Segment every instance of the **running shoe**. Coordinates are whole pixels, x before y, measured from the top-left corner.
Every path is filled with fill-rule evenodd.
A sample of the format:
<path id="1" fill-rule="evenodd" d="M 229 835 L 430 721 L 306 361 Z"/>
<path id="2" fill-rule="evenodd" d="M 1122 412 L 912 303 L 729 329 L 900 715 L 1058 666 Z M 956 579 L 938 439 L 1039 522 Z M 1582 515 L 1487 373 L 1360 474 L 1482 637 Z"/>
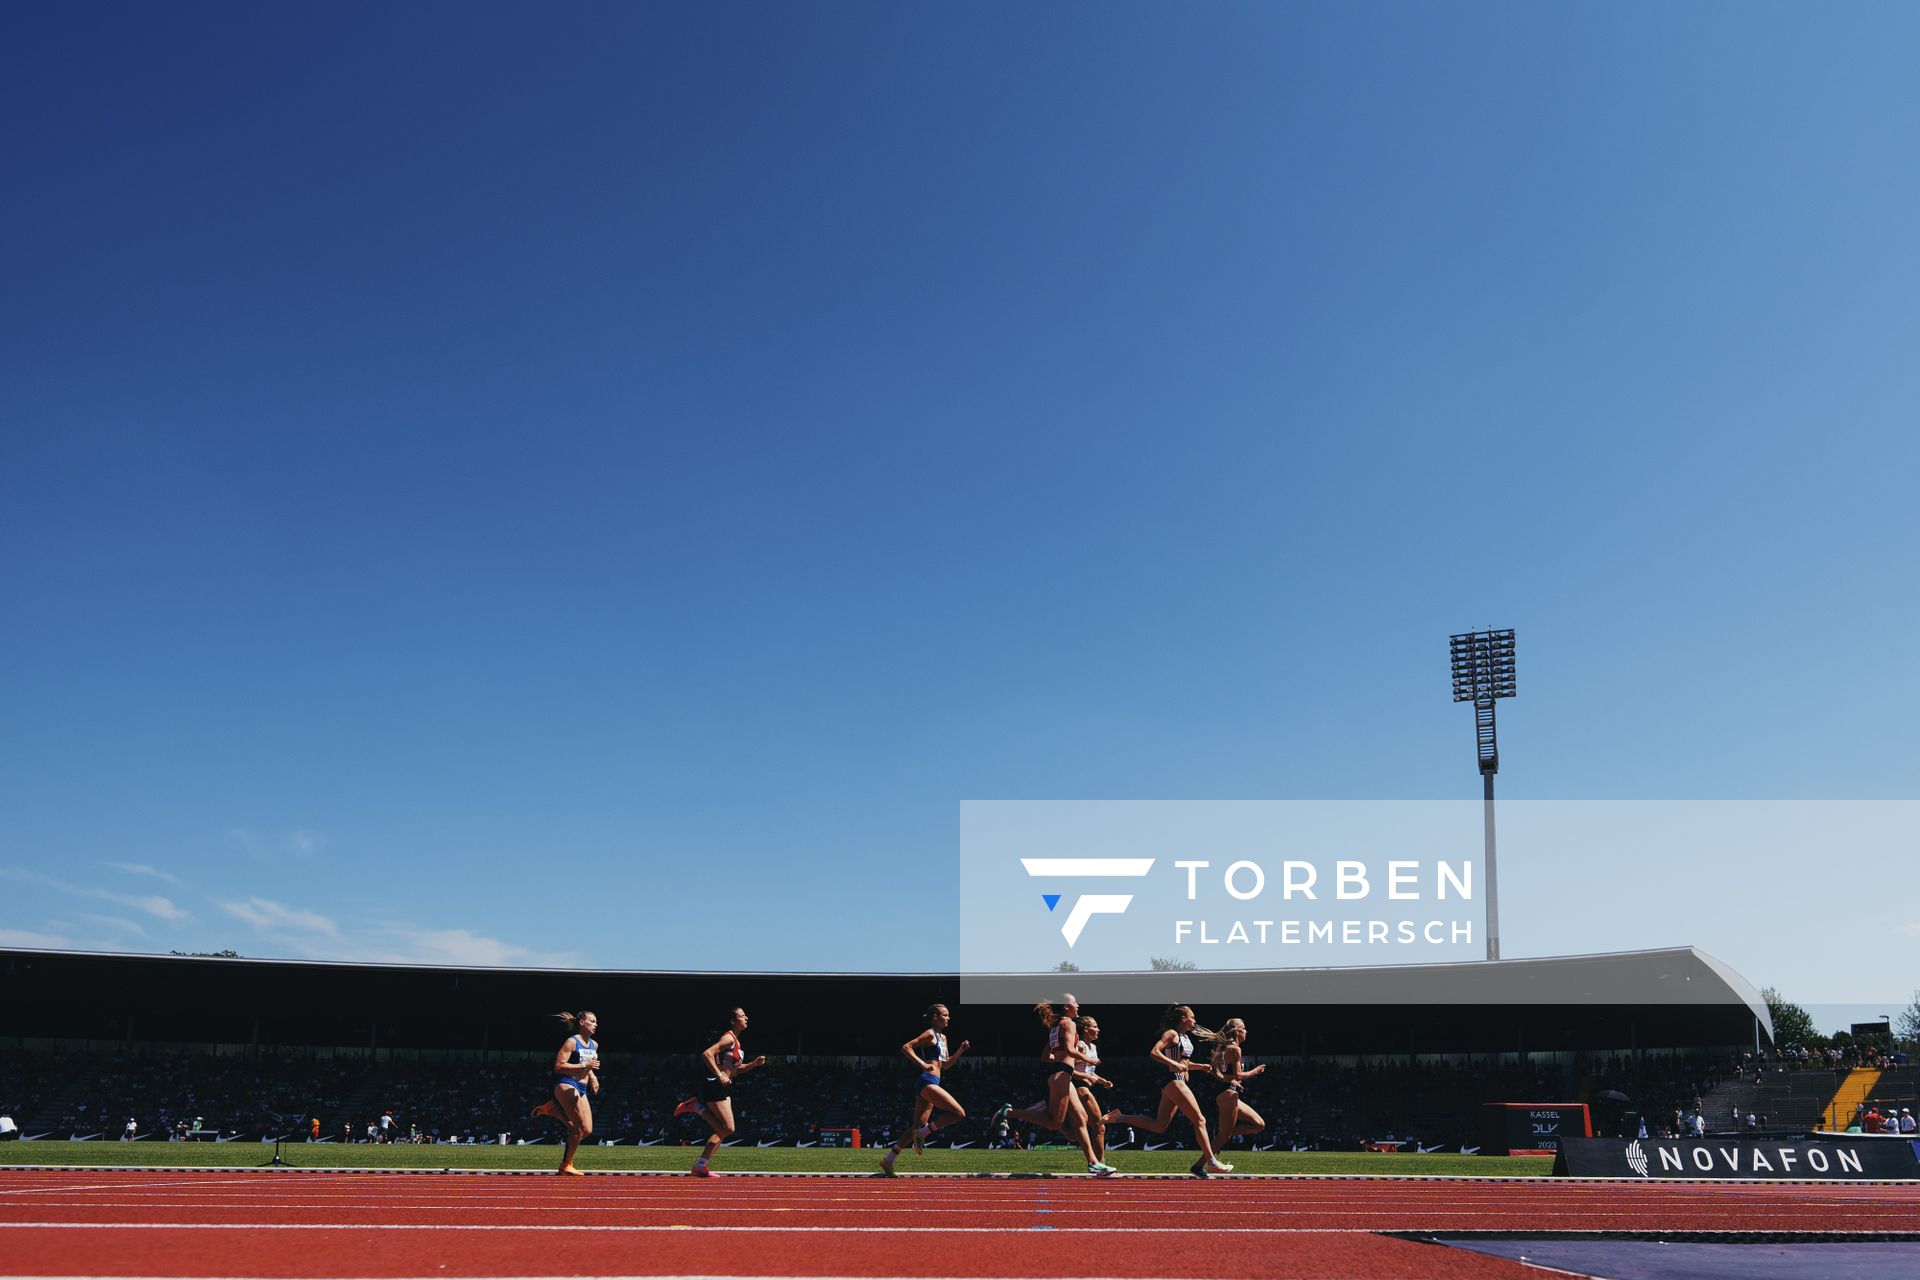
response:
<path id="1" fill-rule="evenodd" d="M 1116 1122 L 1120 1117 L 1122 1113 L 1116 1108 L 1109 1110 L 1101 1116 L 1101 1121 L 1106 1124 L 1111 1124 Z"/>
<path id="2" fill-rule="evenodd" d="M 584 1176 L 584 1174 L 570 1164 L 564 1166 L 557 1170 L 558 1174 L 563 1175 Z"/>
<path id="3" fill-rule="evenodd" d="M 928 1131 L 924 1125 L 913 1128 L 911 1144 L 915 1154 L 921 1154 L 923 1150 L 923 1143 Z"/>
<path id="4" fill-rule="evenodd" d="M 882 1172 L 885 1176 L 896 1176 L 895 1162 L 900 1152 L 899 1147 L 891 1147 L 883 1157 L 881 1162 Z"/>
<path id="5" fill-rule="evenodd" d="M 1111 1177 L 1119 1172 L 1115 1167 L 1096 1161 L 1088 1165 L 1088 1173 L 1093 1176 L 1101 1178 Z"/>
<path id="6" fill-rule="evenodd" d="M 530 1113 L 530 1118 L 549 1118 L 562 1121 L 562 1117 L 553 1101 L 549 1100 L 534 1107 Z"/>
<path id="7" fill-rule="evenodd" d="M 1221 1161 L 1217 1156 L 1206 1162 L 1206 1169 L 1208 1173 L 1232 1173 L 1234 1165 Z"/>
<path id="8" fill-rule="evenodd" d="M 694 1113 L 699 1109 L 700 1103 L 696 1097 L 689 1096 L 678 1103 L 675 1107 L 673 1113 L 674 1117 L 680 1117 Z"/>
<path id="9" fill-rule="evenodd" d="M 689 1171 L 692 1176 L 707 1178 L 711 1178 L 716 1176 L 707 1165 L 701 1164 L 697 1164 Z"/>
<path id="10" fill-rule="evenodd" d="M 1204 1177 L 1208 1176 L 1208 1172 L 1205 1159 L 1201 1158 L 1196 1160 L 1189 1170 L 1190 1175 L 1197 1177 Z"/>

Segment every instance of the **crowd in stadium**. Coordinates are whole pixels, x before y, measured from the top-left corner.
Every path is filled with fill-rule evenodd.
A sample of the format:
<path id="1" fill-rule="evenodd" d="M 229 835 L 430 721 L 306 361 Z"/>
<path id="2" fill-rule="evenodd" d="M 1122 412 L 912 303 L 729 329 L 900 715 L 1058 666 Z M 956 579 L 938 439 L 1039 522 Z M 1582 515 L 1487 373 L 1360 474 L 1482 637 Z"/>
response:
<path id="1" fill-rule="evenodd" d="M 389 1057 L 259 1054 L 99 1054 L 82 1073 L 52 1055 L 0 1050 L 0 1113 L 14 1116 L 28 1135 L 150 1139 L 279 1138 L 341 1142 L 552 1140 L 555 1127 L 528 1114 L 550 1091 L 548 1059 L 535 1055 Z M 1555 1062 L 1274 1059 L 1256 1090 L 1268 1129 L 1250 1140 L 1253 1146 L 1355 1150 L 1384 1138 L 1417 1147 L 1459 1149 L 1477 1142 L 1480 1105 L 1487 1101 L 1575 1101 L 1610 1090 L 1630 1095 L 1640 1116 L 1691 1118 L 1704 1113 L 1704 1097 L 1741 1065 L 1699 1057 L 1650 1057 L 1640 1063 L 1618 1056 L 1584 1061 L 1578 1070 Z M 903 1134 L 911 1079 L 900 1061 L 799 1058 L 775 1060 L 737 1089 L 738 1141 L 750 1145 L 819 1143 L 856 1127 L 871 1146 Z M 675 1145 L 702 1139 L 701 1126 L 672 1114 L 695 1072 L 690 1056 L 608 1056 L 594 1141 Z M 968 1057 L 949 1078 L 969 1117 L 940 1135 L 953 1145 L 1007 1145 L 1034 1139 L 1024 1126 L 995 1126 L 995 1112 L 1040 1101 L 1034 1064 L 1030 1060 Z M 1101 1071 L 1118 1086 L 1101 1100 L 1124 1111 L 1151 1110 L 1161 1077 L 1144 1054 L 1120 1054 L 1110 1046 Z M 1114 1146 L 1192 1143 L 1191 1133 L 1179 1122 L 1164 1137 L 1115 1131 Z M 1618 1121 L 1595 1106 L 1602 1128 Z"/>

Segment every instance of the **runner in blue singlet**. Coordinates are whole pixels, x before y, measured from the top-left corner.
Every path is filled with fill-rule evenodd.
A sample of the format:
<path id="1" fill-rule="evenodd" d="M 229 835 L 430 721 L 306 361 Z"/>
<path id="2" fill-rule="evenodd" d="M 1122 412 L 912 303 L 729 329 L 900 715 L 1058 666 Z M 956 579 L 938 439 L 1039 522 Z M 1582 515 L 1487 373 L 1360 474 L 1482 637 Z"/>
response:
<path id="1" fill-rule="evenodd" d="M 909 1124 L 909 1136 L 914 1151 L 920 1151 L 925 1139 L 940 1129 L 964 1119 L 965 1109 L 943 1086 L 944 1072 L 967 1051 L 971 1043 L 963 1040 L 950 1054 L 946 1031 L 950 1024 L 950 1012 L 944 1004 L 934 1004 L 927 1011 L 928 1027 L 902 1046 L 902 1053 L 916 1068 L 914 1103 Z M 882 1171 L 890 1176 L 894 1174 L 894 1163 L 902 1151 L 901 1141 L 895 1141 L 882 1159 Z"/>
<path id="2" fill-rule="evenodd" d="M 578 1147 L 594 1131 L 590 1096 L 599 1092 L 597 1069 L 600 1064 L 596 1041 L 597 1017 L 592 1011 L 555 1014 L 570 1034 L 557 1051 L 553 1066 L 553 1098 L 534 1108 L 531 1115 L 558 1120 L 566 1129 L 566 1144 L 561 1165 L 557 1172 L 564 1175 L 579 1175 L 573 1163 Z"/>

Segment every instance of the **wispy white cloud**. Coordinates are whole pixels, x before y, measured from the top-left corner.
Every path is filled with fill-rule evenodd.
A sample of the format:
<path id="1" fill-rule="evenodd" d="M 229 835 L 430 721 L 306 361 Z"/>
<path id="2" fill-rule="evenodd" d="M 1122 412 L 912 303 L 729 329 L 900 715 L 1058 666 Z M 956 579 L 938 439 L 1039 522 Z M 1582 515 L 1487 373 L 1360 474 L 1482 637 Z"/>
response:
<path id="1" fill-rule="evenodd" d="M 105 864 L 108 868 L 128 874 L 153 878 L 177 887 L 184 887 L 184 882 L 174 875 L 146 864 L 138 864 L 122 862 L 110 862 Z"/>
<path id="2" fill-rule="evenodd" d="M 441 928 L 387 920 L 371 924 L 342 921 L 263 898 L 252 897 L 245 900 L 221 902 L 222 911 L 255 927 L 258 945 L 281 948 L 280 954 L 306 959 L 373 963 L 505 967 L 577 967 L 584 962 L 578 952 L 540 952 L 530 947 L 463 928 Z"/>
<path id="3" fill-rule="evenodd" d="M 579 957 L 571 953 L 543 954 L 521 945 L 458 928 L 426 928 L 395 924 L 384 931 L 398 946 L 391 953 L 395 962 L 446 965 L 563 967 L 579 963 Z"/>
<path id="4" fill-rule="evenodd" d="M 145 937 L 148 931 L 139 923 L 125 918 L 87 913 L 76 913 L 77 918 L 99 927 L 122 933 Z"/>
<path id="5" fill-rule="evenodd" d="M 251 897 L 243 901 L 222 901 L 218 905 L 229 914 L 248 923 L 261 930 L 289 930 L 299 933 L 323 935 L 330 938 L 340 938 L 341 930 L 334 920 L 311 910 L 293 907 L 265 898 Z"/>
<path id="6" fill-rule="evenodd" d="M 1900 925 L 1895 928 L 1894 932 L 1899 935 L 1913 936 L 1914 935 L 1920 935 L 1920 922 L 1913 922 Z"/>
<path id="7" fill-rule="evenodd" d="M 0 928 L 0 946 L 49 949 L 71 948 L 74 944 L 70 938 L 61 935 L 22 930 Z"/>
<path id="8" fill-rule="evenodd" d="M 99 887 L 78 885 L 39 873 L 15 868 L 0 868 L 0 877 L 43 886 L 69 895 L 111 902 L 167 921 L 180 921 L 190 918 L 190 913 L 163 896 L 121 894 Z"/>
<path id="9" fill-rule="evenodd" d="M 299 858 L 312 858 L 328 845 L 328 838 L 323 832 L 304 828 L 273 835 L 246 828 L 234 828 L 227 833 L 232 842 L 256 857 L 268 859 L 283 855 Z"/>

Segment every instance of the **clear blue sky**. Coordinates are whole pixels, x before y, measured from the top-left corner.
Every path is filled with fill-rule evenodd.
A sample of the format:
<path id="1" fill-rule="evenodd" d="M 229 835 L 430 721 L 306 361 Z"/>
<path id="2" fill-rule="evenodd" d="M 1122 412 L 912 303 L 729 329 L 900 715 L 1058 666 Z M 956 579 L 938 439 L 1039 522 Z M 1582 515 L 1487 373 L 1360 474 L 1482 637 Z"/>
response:
<path id="1" fill-rule="evenodd" d="M 0 598 L 0 943 L 645 967 L 935 969 L 953 964 L 958 802 L 972 798 L 1436 797 L 1475 794 L 1469 714 L 1447 700 L 1445 636 L 1478 624 L 1520 629 L 1520 698 L 1503 706 L 1503 795 L 1551 798 L 1917 798 L 1916 406 L 1920 404 L 1920 13 L 1911 6 L 1422 4 L 525 6 L 11 4 L 0 18 L 8 196 L 0 204 Z M 1622 946 L 1698 943 L 1805 1000 L 1902 1000 L 1920 980 L 1911 862 L 1862 868 L 1820 853 L 1801 882 L 1741 886 L 1737 868 L 1695 867 L 1645 891 L 1701 903 L 1697 937 L 1622 928 Z M 1777 928 L 1809 902 L 1874 904 L 1855 929 L 1866 962 L 1835 978 L 1815 937 Z M 1501 867 L 1513 893 L 1577 890 L 1588 867 Z M 1505 929 L 1509 955 L 1555 951 L 1546 919 Z"/>

